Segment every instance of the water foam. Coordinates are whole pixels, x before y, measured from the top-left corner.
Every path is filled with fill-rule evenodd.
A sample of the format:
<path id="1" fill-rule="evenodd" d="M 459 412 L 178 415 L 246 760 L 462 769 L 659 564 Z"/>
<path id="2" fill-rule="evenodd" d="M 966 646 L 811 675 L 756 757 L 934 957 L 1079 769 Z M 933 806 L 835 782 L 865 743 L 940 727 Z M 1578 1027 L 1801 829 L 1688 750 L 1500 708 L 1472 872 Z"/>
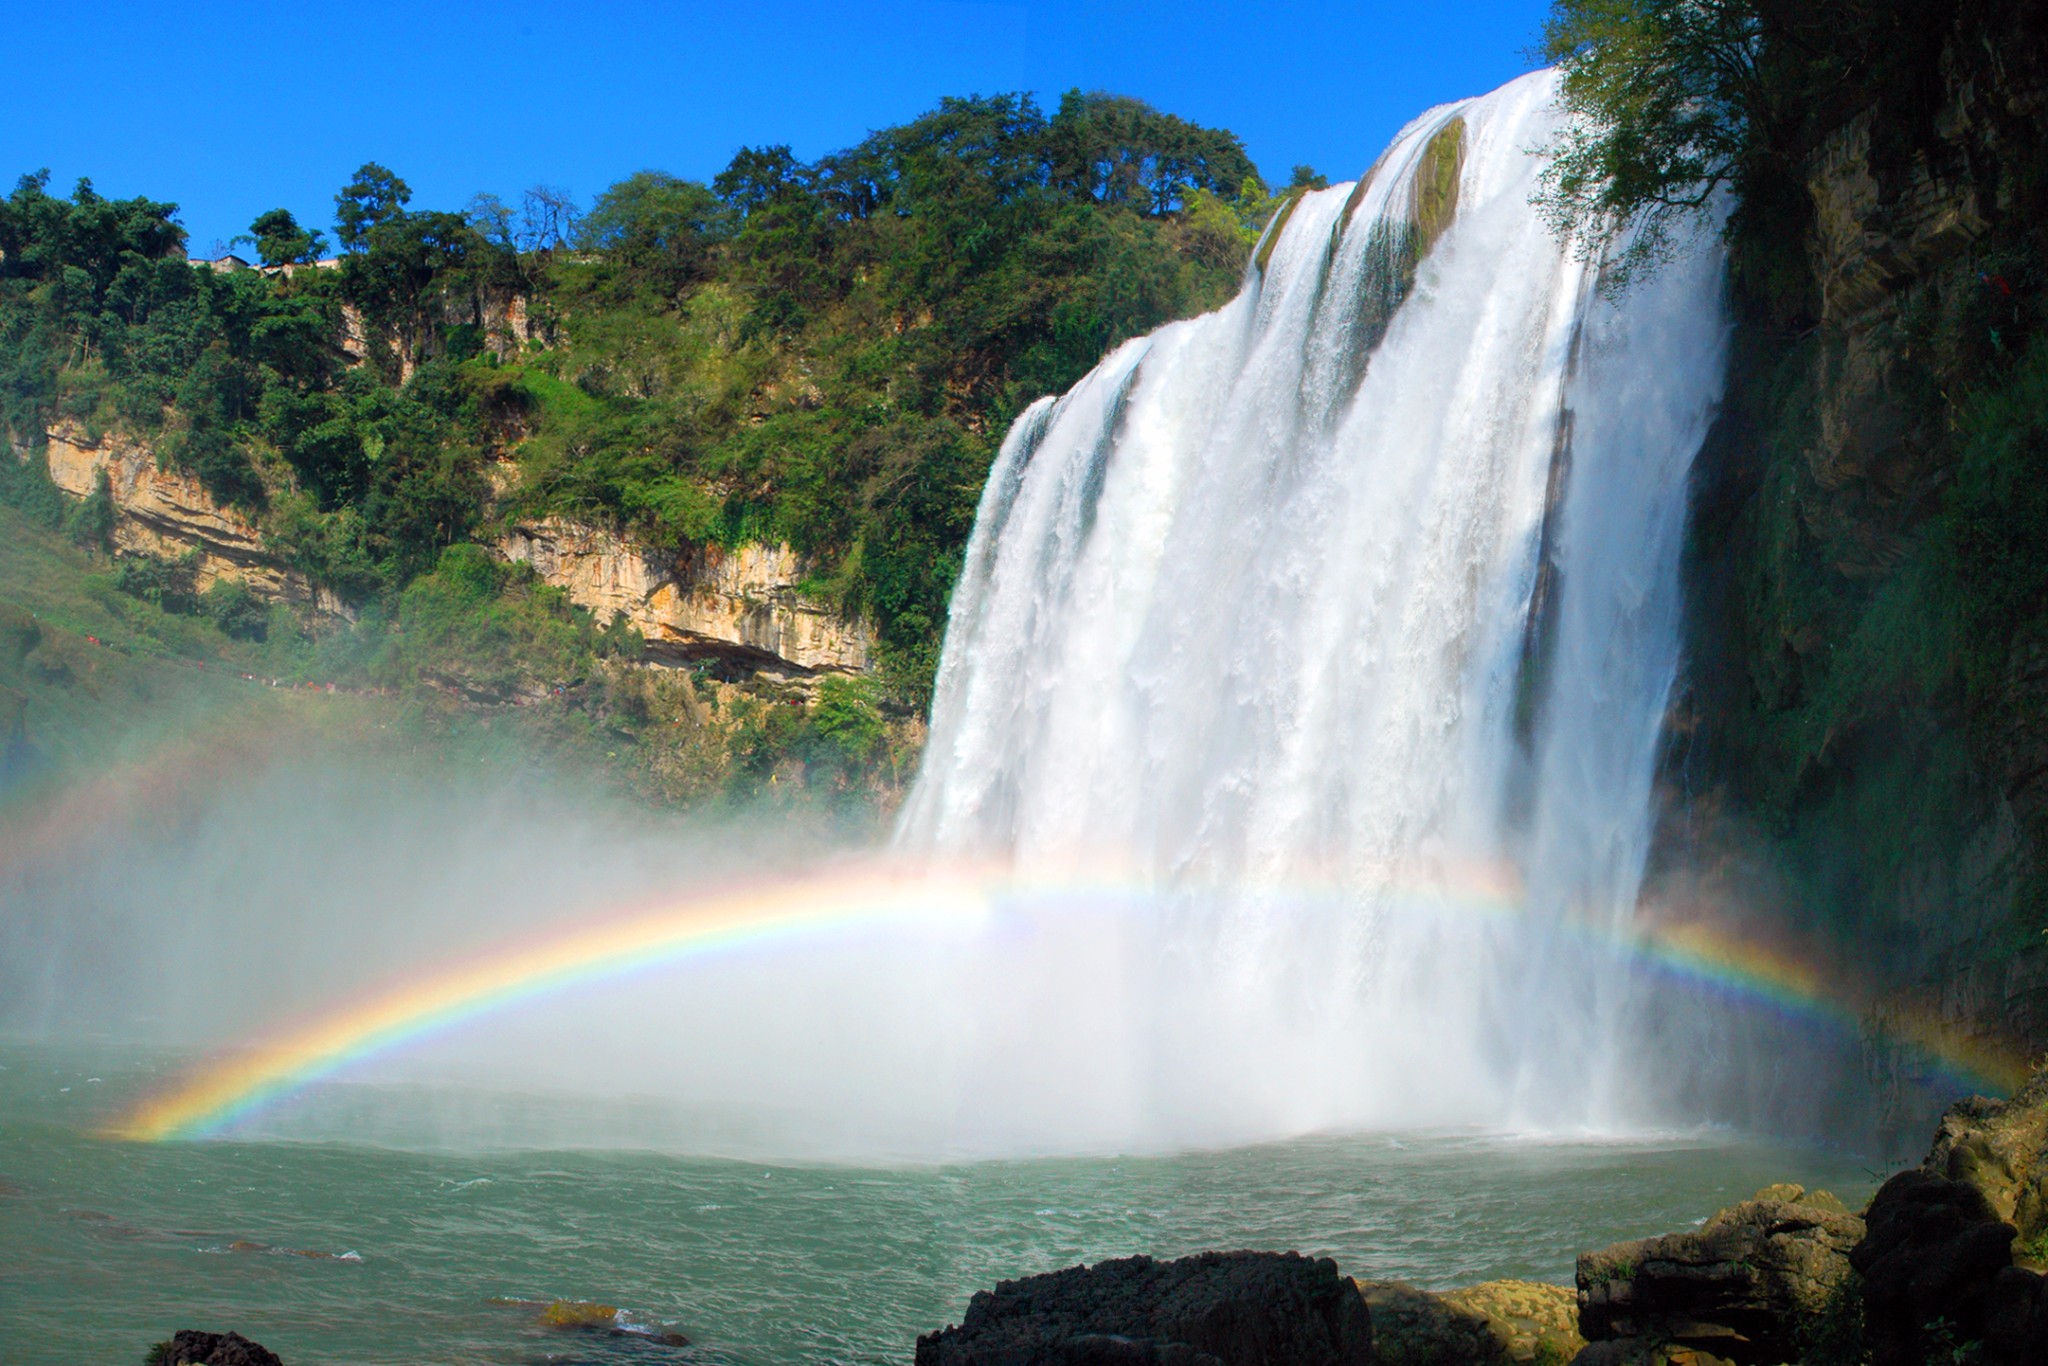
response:
<path id="1" fill-rule="evenodd" d="M 1342 185 L 1301 199 L 1236 301 L 1124 345 L 1066 395 L 1037 403 L 1016 422 L 991 473 L 954 601 L 924 765 L 897 836 L 915 854 L 1006 858 L 1025 869 L 1087 859 L 1135 863 L 1157 879 L 1165 904 L 1128 984 L 1153 1108 L 1264 1114 L 1289 1129 L 1429 1122 L 1602 1126 L 1638 1121 L 1620 1047 L 1627 984 L 1500 923 L 1412 914 L 1412 890 L 1476 865 L 1511 869 L 1530 921 L 1627 928 L 1646 861 L 1658 736 L 1678 660 L 1679 564 L 1687 474 L 1718 401 L 1726 342 L 1719 252 L 1705 239 L 1649 282 L 1615 299 L 1531 206 L 1540 147 L 1555 128 L 1555 76 L 1538 72 L 1485 97 L 1432 110 L 1405 129 L 1361 186 Z M 1355 914 L 1305 923 L 1259 897 L 1174 899 L 1182 883 L 1280 883 L 1312 873 L 1355 889 Z M 1426 254 L 1424 198 L 1459 145 L 1455 213 Z"/>

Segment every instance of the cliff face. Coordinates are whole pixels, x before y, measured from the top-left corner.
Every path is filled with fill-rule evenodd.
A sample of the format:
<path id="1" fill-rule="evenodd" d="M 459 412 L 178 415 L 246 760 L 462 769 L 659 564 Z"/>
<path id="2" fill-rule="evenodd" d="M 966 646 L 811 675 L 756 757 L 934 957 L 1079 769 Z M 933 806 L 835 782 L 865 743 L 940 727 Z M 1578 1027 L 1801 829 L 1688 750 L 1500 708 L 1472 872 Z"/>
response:
<path id="1" fill-rule="evenodd" d="M 2031 179 L 2048 141 L 2048 101 L 2039 80 L 1993 69 L 2005 47 L 1977 42 L 1975 68 L 1945 56 L 1941 96 L 1927 111 L 1869 108 L 1829 134 L 1804 163 L 1811 222 L 1801 261 L 1813 285 L 1813 315 L 1792 325 L 1749 312 L 1739 324 L 1726 411 L 1699 462 L 1688 570 L 1688 669 L 1676 706 L 1665 790 L 1667 819 L 1651 894 L 1778 929 L 1864 990 L 1881 1074 L 1884 1030 L 1896 1017 L 1931 1014 L 1983 1045 L 2048 1048 L 2048 957 L 2035 887 L 2048 862 L 2048 604 L 2032 603 L 1993 685 L 1972 674 L 1985 651 L 1961 544 L 1971 534 L 1954 498 L 1971 395 L 2004 383 L 2024 334 L 2021 296 L 2039 285 Z"/>
<path id="2" fill-rule="evenodd" d="M 871 666 L 871 640 L 865 623 L 840 617 L 798 590 L 805 566 L 787 546 L 690 547 L 678 555 L 657 552 L 598 528 L 554 518 L 512 528 L 496 544 L 507 559 L 524 562 L 604 622 L 621 613 L 646 637 L 654 661 L 671 664 L 713 659 L 738 669 L 802 675 L 822 671 L 862 672 Z M 91 496 L 103 471 L 117 511 L 112 538 L 117 551 L 176 558 L 197 551 L 195 586 L 203 589 L 220 578 L 237 579 L 264 597 L 299 604 L 328 617 L 351 615 L 345 605 L 286 565 L 266 544 L 261 526 L 235 509 L 220 506 L 189 473 L 162 468 L 150 447 L 110 437 L 92 445 L 79 430 L 50 431 L 46 459 L 56 487 L 77 499 Z"/>
<path id="3" fill-rule="evenodd" d="M 284 565 L 266 549 L 260 527 L 237 510 L 218 505 L 192 474 L 161 467 L 151 448 L 110 436 L 93 445 L 79 430 L 50 431 L 47 440 L 47 463 L 52 482 L 65 493 L 81 499 L 93 494 L 103 471 L 117 512 L 112 535 L 116 551 L 176 557 L 197 551 L 195 586 L 203 589 L 219 579 L 237 579 L 265 597 L 313 606 L 320 614 L 341 614 L 341 603 Z"/>
<path id="4" fill-rule="evenodd" d="M 799 592 L 802 564 L 788 546 L 692 547 L 675 556 L 640 546 L 601 529 L 551 517 L 509 530 L 498 546 L 510 560 L 524 562 L 602 620 L 621 613 L 644 635 L 652 655 L 672 660 L 712 659 L 778 671 L 863 671 L 869 666 L 871 643 L 865 624 L 841 618 Z"/>

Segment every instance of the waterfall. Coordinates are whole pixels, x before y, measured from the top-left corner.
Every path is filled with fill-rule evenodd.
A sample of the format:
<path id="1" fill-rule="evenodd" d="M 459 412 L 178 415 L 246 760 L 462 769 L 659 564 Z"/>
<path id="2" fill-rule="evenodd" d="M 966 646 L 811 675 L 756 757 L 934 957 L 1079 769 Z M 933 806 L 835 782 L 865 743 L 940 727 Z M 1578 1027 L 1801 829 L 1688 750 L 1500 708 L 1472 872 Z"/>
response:
<path id="1" fill-rule="evenodd" d="M 1010 430 L 990 473 L 953 601 L 924 762 L 896 837 L 907 852 L 1001 860 L 1023 871 L 1110 867 L 1146 892 L 1142 929 L 1124 940 L 1125 1039 L 1112 1041 L 1157 1128 L 1182 1113 L 1259 1115 L 1258 1129 L 1427 1122 L 1597 1126 L 1631 1122 L 1629 1068 L 1617 1046 L 1628 988 L 1590 945 L 1630 924 L 1646 858 L 1660 730 L 1677 663 L 1686 478 L 1719 396 L 1726 338 L 1719 253 L 1710 240 L 1613 298 L 1529 203 L 1556 115 L 1554 74 L 1541 72 L 1414 120 L 1361 181 L 1302 196 L 1270 228 L 1233 303 L 1120 346 L 1067 393 L 1032 405 Z"/>

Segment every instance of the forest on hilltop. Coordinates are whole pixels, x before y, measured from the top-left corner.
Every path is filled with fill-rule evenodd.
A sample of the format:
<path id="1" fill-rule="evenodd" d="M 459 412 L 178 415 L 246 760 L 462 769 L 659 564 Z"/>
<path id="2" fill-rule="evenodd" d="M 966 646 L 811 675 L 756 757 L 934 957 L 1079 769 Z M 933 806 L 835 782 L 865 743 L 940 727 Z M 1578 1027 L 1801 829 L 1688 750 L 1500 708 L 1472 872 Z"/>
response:
<path id="1" fill-rule="evenodd" d="M 417 613 L 495 612 L 500 650 L 570 634 L 590 645 L 604 634 L 518 572 L 468 552 L 518 518 L 563 514 L 661 548 L 785 541 L 806 559 L 815 596 L 874 625 L 886 692 L 914 709 L 929 689 L 950 590 L 987 466 L 1011 418 L 1032 399 L 1067 388 L 1118 341 L 1226 301 L 1274 204 L 1238 139 L 1117 96 L 1070 92 L 1049 117 L 1026 95 L 948 99 L 926 115 L 807 164 L 783 147 L 744 148 L 709 185 L 647 170 L 611 186 L 586 207 L 542 187 L 516 207 L 484 194 L 459 210 L 418 208 L 398 173 L 370 162 L 336 196 L 337 269 L 319 269 L 326 236 L 281 208 L 258 217 L 245 239 L 262 269 L 220 272 L 192 267 L 172 201 L 102 198 L 87 180 L 59 197 L 44 172 L 25 175 L 0 207 L 0 422 L 23 461 L 0 462 L 0 496 L 34 521 L 103 544 L 112 518 L 103 498 L 68 507 L 39 458 L 52 428 L 132 437 L 254 517 L 288 563 L 358 614 L 350 653 L 329 648 L 328 666 L 388 678 L 396 667 L 383 627 Z M 123 561 L 122 581 L 151 600 L 197 608 L 171 566 Z M 266 618 L 242 602 L 210 604 L 230 631 L 261 632 Z M 502 343 L 507 309 L 523 310 L 525 344 Z"/>

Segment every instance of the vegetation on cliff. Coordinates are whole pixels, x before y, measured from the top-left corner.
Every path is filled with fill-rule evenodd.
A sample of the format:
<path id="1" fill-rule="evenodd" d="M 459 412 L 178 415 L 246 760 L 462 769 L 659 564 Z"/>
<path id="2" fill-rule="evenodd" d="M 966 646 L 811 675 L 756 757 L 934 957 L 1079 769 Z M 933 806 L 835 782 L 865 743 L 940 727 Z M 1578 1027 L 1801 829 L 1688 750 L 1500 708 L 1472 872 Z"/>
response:
<path id="1" fill-rule="evenodd" d="M 1691 562 L 1690 694 L 1671 775 L 1707 845 L 1693 855 L 1752 854 L 1801 927 L 1831 939 L 1877 983 L 1915 986 L 1954 1018 L 2048 1043 L 2048 974 L 2039 970 L 2048 912 L 2048 804 L 2043 795 L 2041 644 L 2048 631 L 2048 220 L 2048 39 L 2028 5 L 2011 0 L 1785 3 L 1780 0 L 1558 0 L 1544 38 L 1545 55 L 1562 63 L 1571 124 L 1545 187 L 1547 208 L 1597 250 L 1644 218 L 1652 231 L 1609 279 L 1621 286 L 1689 232 L 1712 230 L 1713 196 L 1725 187 L 1736 335 L 1726 411 L 1699 466 Z"/>
<path id="2" fill-rule="evenodd" d="M 987 466 L 1011 417 L 1036 396 L 1067 387 L 1116 342 L 1227 299 L 1273 206 L 1238 140 L 1120 97 L 1070 93 L 1049 117 L 1026 95 L 960 99 L 809 164 L 780 147 L 745 148 L 710 185 L 642 171 L 582 206 L 542 189 L 516 208 L 482 194 L 459 212 L 418 208 L 401 177 L 371 162 L 335 196 L 339 261 L 321 261 L 326 239 L 280 208 L 258 217 L 245 240 L 261 267 L 218 270 L 188 263 L 174 203 L 105 199 L 83 180 L 67 198 L 32 173 L 0 205 L 0 422 L 19 459 L 0 461 L 0 497 L 29 522 L 106 550 L 115 522 L 110 498 L 65 499 L 47 477 L 46 434 L 138 440 L 260 525 L 270 547 L 354 622 L 313 632 L 217 585 L 202 595 L 176 562 L 125 553 L 110 582 L 160 609 L 209 617 L 231 638 L 283 635 L 326 676 L 383 688 L 420 682 L 490 696 L 586 683 L 637 642 L 483 553 L 515 521 L 563 515 L 665 550 L 786 541 L 811 567 L 808 594 L 873 625 L 881 668 L 877 682 L 836 684 L 792 725 L 760 688 L 731 763 L 765 781 L 786 754 L 817 748 L 854 764 L 900 764 L 900 745 L 881 743 L 878 706 L 917 711 L 934 670 L 947 600 Z M 623 727 L 647 716 L 644 698 L 620 701 Z"/>
<path id="3" fill-rule="evenodd" d="M 953 571 L 994 442 L 1025 402 L 1073 383 L 1111 344 L 1228 297 L 1268 200 L 1237 139 L 1120 98 L 1071 93 L 1048 118 L 1025 96 L 962 99 L 809 165 L 779 147 L 744 149 L 709 187 L 646 171 L 604 191 L 586 215 L 558 197 L 532 195 L 523 214 L 482 195 L 462 213 L 415 209 L 403 180 L 372 163 L 336 196 L 340 269 L 309 269 L 322 242 L 281 209 L 261 216 L 249 236 L 268 272 L 192 270 L 170 202 L 101 199 L 87 181 L 59 199 L 41 174 L 24 177 L 0 211 L 0 417 L 16 445 L 33 453 L 54 424 L 136 433 L 221 500 L 261 513 L 297 567 L 350 604 L 389 599 L 453 545 L 488 534 L 495 517 L 563 513 L 612 525 L 657 546 L 785 540 L 816 565 L 818 589 L 844 610 L 874 619 L 896 681 L 914 693 L 929 674 Z M 30 460 L 10 477 L 12 500 L 57 515 Z M 497 499 L 488 480 L 516 466 Z M 518 301 L 523 329 L 501 316 Z"/>

